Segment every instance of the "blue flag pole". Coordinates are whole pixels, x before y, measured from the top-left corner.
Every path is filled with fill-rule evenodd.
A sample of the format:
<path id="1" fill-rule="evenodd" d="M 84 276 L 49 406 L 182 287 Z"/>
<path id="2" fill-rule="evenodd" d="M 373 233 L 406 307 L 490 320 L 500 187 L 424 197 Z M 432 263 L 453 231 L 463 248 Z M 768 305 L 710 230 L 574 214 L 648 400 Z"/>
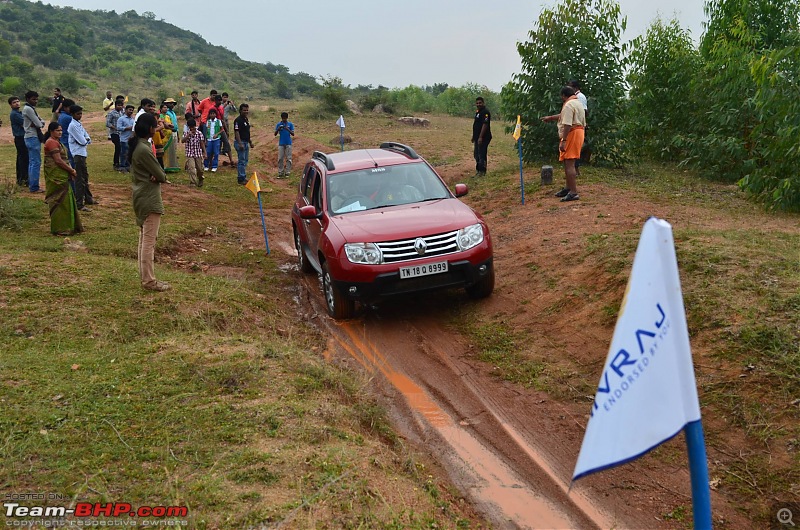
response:
<path id="1" fill-rule="evenodd" d="M 525 202 L 524 182 L 523 173 L 523 159 L 521 143 L 521 139 L 517 141 L 518 145 L 520 165 L 520 176 L 521 198 L 521 202 L 524 206 Z"/>
<path id="2" fill-rule="evenodd" d="M 684 430 L 686 439 L 689 462 L 691 484 L 693 504 L 693 518 L 695 530 L 712 530 L 712 520 L 708 471 L 703 429 L 701 421 L 697 420 L 687 424 Z"/>
<path id="3" fill-rule="evenodd" d="M 263 233 L 265 242 L 266 251 L 269 256 L 270 251 L 267 234 L 266 229 L 262 203 L 260 196 L 260 191 L 257 195 L 260 212 L 261 216 Z"/>
<path id="4" fill-rule="evenodd" d="M 344 127 L 340 127 L 340 141 L 341 149 L 342 153 L 344 150 L 344 140 L 343 135 L 344 137 L 343 130 L 344 132 Z"/>

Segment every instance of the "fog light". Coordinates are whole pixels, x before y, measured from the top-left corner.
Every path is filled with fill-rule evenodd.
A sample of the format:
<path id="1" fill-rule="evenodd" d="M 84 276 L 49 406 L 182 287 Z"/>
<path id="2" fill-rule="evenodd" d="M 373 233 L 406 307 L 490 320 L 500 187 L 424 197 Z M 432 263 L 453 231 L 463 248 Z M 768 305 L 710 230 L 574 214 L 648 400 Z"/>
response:
<path id="1" fill-rule="evenodd" d="M 478 270 L 481 275 L 487 272 L 487 265 L 483 264 L 484 265 L 480 265 Z"/>
<path id="2" fill-rule="evenodd" d="M 355 294 L 357 291 L 357 287 L 355 286 L 350 286 L 349 289 L 349 293 L 351 294 Z"/>

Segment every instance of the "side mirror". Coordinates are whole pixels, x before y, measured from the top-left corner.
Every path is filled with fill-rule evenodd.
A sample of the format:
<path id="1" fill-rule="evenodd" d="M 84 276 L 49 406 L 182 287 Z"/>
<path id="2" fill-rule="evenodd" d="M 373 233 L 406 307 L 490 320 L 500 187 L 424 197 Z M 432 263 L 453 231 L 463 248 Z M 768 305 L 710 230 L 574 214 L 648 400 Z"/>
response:
<path id="1" fill-rule="evenodd" d="M 313 219 L 319 217 L 316 207 L 312 205 L 307 205 L 299 208 L 299 215 L 301 219 Z"/>
<path id="2" fill-rule="evenodd" d="M 468 191 L 468 187 L 466 184 L 460 183 L 455 185 L 455 196 L 457 197 L 461 197 L 467 195 Z"/>

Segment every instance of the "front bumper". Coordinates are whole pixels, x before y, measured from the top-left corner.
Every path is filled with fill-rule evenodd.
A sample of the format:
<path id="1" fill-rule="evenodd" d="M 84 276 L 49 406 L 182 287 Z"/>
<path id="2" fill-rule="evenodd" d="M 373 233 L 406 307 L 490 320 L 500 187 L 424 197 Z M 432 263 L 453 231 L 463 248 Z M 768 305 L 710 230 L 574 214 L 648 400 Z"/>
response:
<path id="1" fill-rule="evenodd" d="M 467 260 L 449 262 L 448 272 L 412 278 L 401 279 L 398 271 L 380 274 L 376 276 L 373 282 L 333 281 L 333 286 L 345 296 L 353 300 L 363 303 L 371 303 L 384 298 L 400 295 L 456 287 L 469 287 L 492 272 L 493 264 L 493 258 L 488 259 L 475 265 Z"/>

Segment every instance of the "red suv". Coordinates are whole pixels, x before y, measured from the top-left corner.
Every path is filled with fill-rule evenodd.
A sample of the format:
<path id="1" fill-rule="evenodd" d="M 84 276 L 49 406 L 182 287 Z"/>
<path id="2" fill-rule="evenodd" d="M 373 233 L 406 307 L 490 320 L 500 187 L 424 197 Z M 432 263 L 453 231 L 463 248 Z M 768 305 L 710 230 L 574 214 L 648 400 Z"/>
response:
<path id="1" fill-rule="evenodd" d="M 330 154 L 314 152 L 304 169 L 292 215 L 292 223 L 300 270 L 321 274 L 328 313 L 337 320 L 353 317 L 356 302 L 369 303 L 395 295 L 451 287 L 463 287 L 472 298 L 488 297 L 494 289 L 493 253 L 489 230 L 482 217 L 456 198 L 468 194 L 466 184 L 456 184 L 454 195 L 430 165 L 411 148 L 402 144 L 386 142 L 377 149 L 366 149 Z"/>

